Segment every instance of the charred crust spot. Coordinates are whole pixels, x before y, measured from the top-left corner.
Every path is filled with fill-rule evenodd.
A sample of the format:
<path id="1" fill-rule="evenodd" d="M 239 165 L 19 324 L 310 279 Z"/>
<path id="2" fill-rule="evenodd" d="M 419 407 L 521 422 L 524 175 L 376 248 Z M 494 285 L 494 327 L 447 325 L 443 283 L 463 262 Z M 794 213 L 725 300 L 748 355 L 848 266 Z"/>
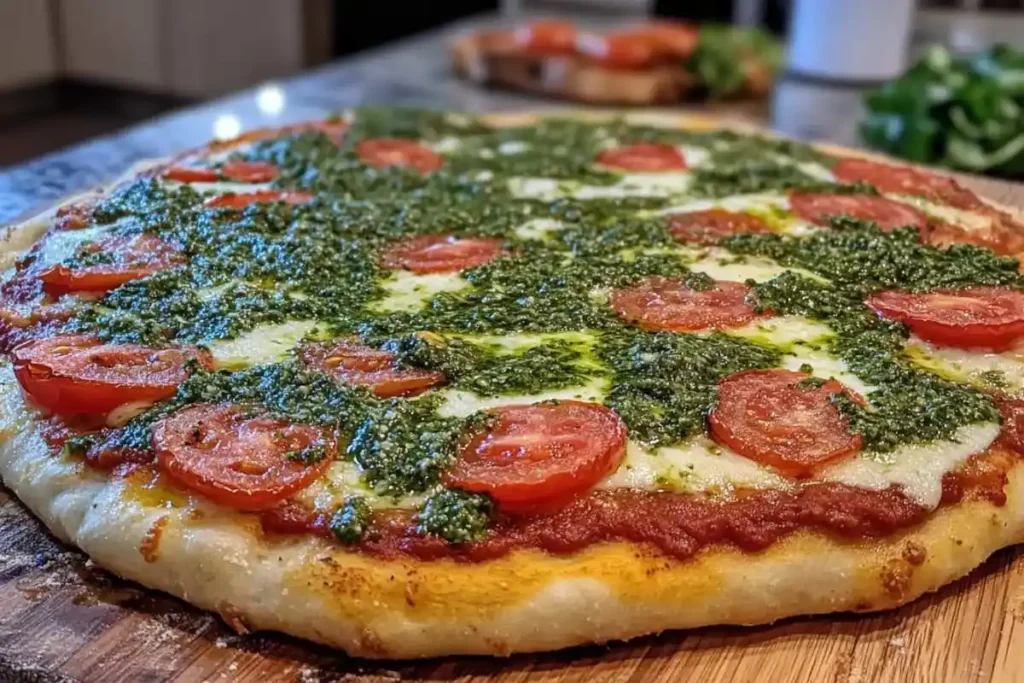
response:
<path id="1" fill-rule="evenodd" d="M 909 564 L 916 566 L 923 564 L 927 556 L 926 549 L 920 544 L 914 541 L 908 541 L 903 549 L 902 556 Z"/>
<path id="2" fill-rule="evenodd" d="M 168 521 L 167 515 L 158 518 L 154 521 L 143 537 L 139 547 L 140 553 L 147 563 L 155 563 L 159 558 L 159 546 L 163 531 Z"/>
<path id="3" fill-rule="evenodd" d="M 903 600 L 907 594 L 913 574 L 913 566 L 903 559 L 895 558 L 886 563 L 881 570 L 881 579 L 882 585 L 887 594 L 895 600 Z"/>

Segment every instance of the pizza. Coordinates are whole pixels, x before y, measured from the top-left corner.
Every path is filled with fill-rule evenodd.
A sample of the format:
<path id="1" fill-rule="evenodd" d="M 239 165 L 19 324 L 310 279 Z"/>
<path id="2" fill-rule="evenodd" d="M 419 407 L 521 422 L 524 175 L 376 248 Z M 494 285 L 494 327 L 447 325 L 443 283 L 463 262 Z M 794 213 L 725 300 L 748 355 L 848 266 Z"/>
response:
<path id="1" fill-rule="evenodd" d="M 759 624 L 795 615 L 884 609 L 903 604 L 966 574 L 997 549 L 1024 540 L 1024 288 L 1021 214 L 980 197 L 949 176 L 674 115 L 474 115 L 402 109 L 361 109 L 322 121 L 251 132 L 147 165 L 107 188 L 78 197 L 8 229 L 0 303 L 0 472 L 6 485 L 61 539 L 113 572 L 219 613 L 237 630 L 275 629 L 368 657 L 395 658 L 546 650 L 710 624 Z"/>
<path id="2" fill-rule="evenodd" d="M 472 32 L 459 37 L 449 48 L 455 72 L 473 81 L 596 104 L 638 104 L 671 103 L 694 98 L 767 97 L 782 55 L 778 40 L 760 29 L 715 25 L 697 25 L 671 20 L 660 20 L 604 33 L 582 30 L 569 21 L 547 19 L 526 24 L 512 30 L 488 30 Z"/>

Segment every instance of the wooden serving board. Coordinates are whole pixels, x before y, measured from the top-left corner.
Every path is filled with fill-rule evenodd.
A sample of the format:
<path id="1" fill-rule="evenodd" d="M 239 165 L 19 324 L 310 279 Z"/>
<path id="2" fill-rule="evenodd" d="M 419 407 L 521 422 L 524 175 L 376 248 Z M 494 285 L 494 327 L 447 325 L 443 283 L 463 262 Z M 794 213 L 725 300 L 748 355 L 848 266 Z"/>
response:
<path id="1" fill-rule="evenodd" d="M 383 663 L 352 659 L 337 651 L 276 634 L 237 635 L 213 615 L 195 609 L 178 600 L 113 577 L 54 539 L 6 490 L 0 487 L 0 682 L 59 683 L 104 681 L 300 683 L 426 681 L 499 681 L 503 683 L 667 683 L 671 681 L 805 683 L 943 682 L 984 683 L 1024 680 L 1024 546 L 1003 550 L 967 577 L 898 610 L 872 615 L 837 615 L 791 619 L 766 627 L 721 627 L 669 633 L 621 643 L 500 659 L 459 657 L 410 663 Z M 1024 186 L 972 178 L 964 182 L 991 199 L 1024 207 Z"/>

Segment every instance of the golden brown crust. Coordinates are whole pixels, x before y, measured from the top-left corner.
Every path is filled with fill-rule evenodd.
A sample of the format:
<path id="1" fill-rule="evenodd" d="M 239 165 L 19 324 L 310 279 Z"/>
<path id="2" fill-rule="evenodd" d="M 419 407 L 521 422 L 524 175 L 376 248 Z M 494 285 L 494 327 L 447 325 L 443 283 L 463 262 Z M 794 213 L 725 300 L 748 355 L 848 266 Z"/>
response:
<path id="1" fill-rule="evenodd" d="M 941 508 L 920 526 L 883 539 L 850 542 L 808 532 L 795 534 L 759 553 L 715 546 L 686 561 L 668 559 L 646 548 L 622 543 L 596 545 L 572 556 L 556 556 L 535 550 L 519 551 L 490 562 L 383 560 L 349 552 L 314 536 L 270 540 L 262 534 L 255 520 L 168 488 L 159 480 L 107 478 L 75 461 L 52 456 L 39 435 L 39 422 L 22 398 L 9 370 L 0 368 L 0 476 L 60 539 L 76 544 L 107 569 L 221 614 L 238 629 L 276 629 L 336 646 L 360 656 L 403 658 L 459 653 L 506 654 L 627 638 L 660 630 L 716 624 L 756 624 L 800 614 L 884 609 L 902 604 L 966 574 L 997 549 L 1024 540 L 1024 466 L 1018 461 L 1010 472 L 1005 506 L 976 499 Z M 671 115 L 661 123 L 706 129 L 720 124 L 704 117 Z M 489 116 L 495 124 L 514 125 L 528 122 L 533 115 Z"/>

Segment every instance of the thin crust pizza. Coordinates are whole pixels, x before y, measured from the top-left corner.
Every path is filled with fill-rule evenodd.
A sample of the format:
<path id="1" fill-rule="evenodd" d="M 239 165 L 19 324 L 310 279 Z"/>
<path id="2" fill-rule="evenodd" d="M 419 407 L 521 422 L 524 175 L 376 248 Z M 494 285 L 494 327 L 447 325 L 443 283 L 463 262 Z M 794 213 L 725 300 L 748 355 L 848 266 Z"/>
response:
<path id="1" fill-rule="evenodd" d="M 1024 280 L 1019 269 L 1024 237 L 1020 214 L 979 197 L 951 177 L 676 116 L 503 116 L 369 109 L 318 122 L 250 133 L 147 166 L 110 188 L 80 197 L 8 230 L 0 295 L 0 476 L 55 534 L 109 570 L 223 615 L 236 629 L 275 629 L 373 658 L 546 650 L 710 624 L 758 624 L 794 615 L 884 609 L 908 602 L 967 573 L 999 548 L 1024 540 Z"/>

